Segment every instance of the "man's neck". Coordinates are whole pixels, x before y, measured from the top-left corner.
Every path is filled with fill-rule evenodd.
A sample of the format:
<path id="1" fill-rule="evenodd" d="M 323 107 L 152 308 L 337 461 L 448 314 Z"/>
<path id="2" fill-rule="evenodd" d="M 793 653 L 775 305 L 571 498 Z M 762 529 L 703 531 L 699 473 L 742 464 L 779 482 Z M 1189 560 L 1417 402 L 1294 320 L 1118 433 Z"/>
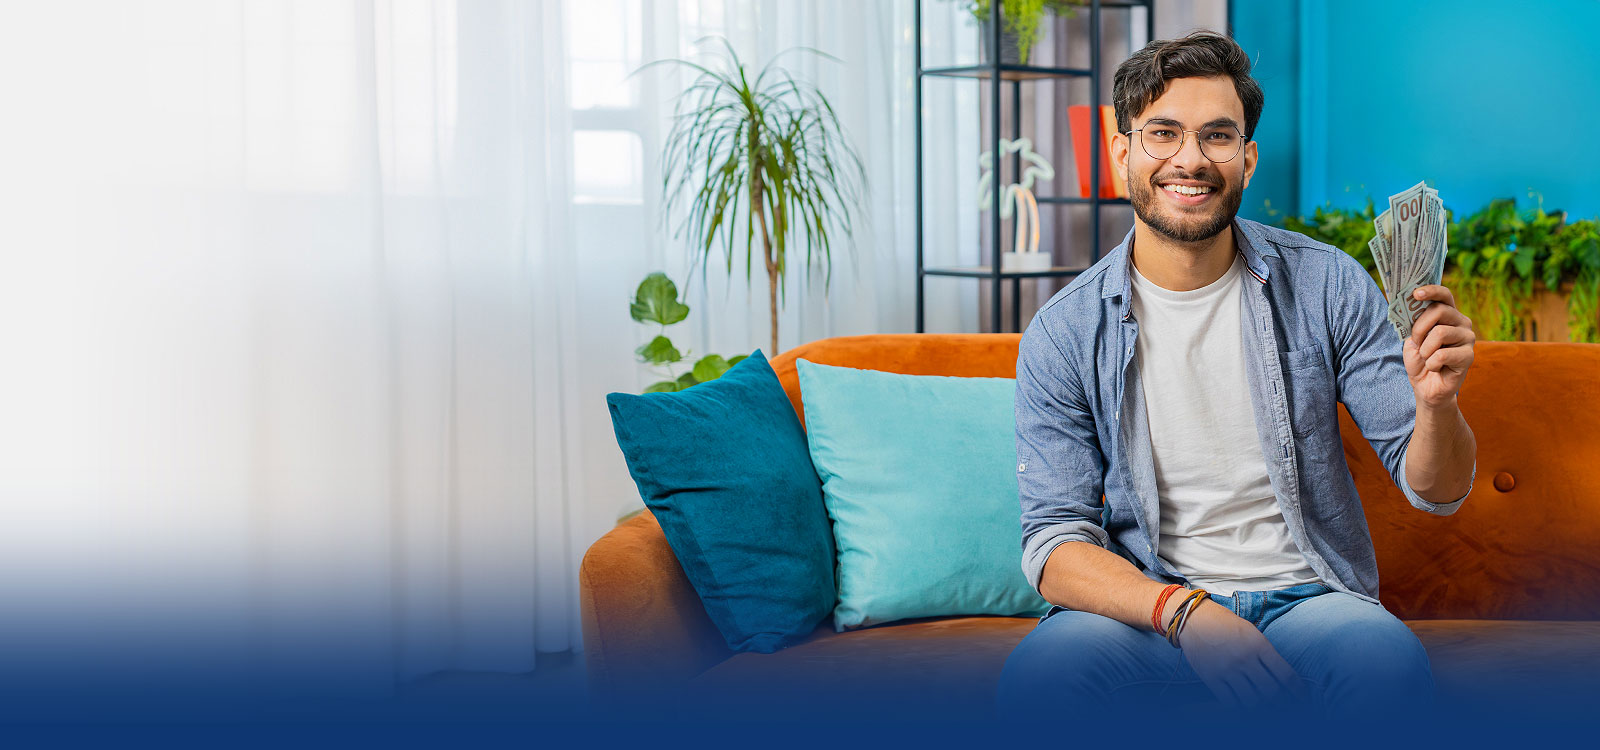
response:
<path id="1" fill-rule="evenodd" d="M 1159 287 L 1174 291 L 1189 291 L 1203 287 L 1223 277 L 1233 262 L 1236 251 L 1232 224 L 1211 238 L 1194 243 L 1180 242 L 1157 233 L 1136 218 L 1132 250 L 1132 262 L 1140 274 Z"/>

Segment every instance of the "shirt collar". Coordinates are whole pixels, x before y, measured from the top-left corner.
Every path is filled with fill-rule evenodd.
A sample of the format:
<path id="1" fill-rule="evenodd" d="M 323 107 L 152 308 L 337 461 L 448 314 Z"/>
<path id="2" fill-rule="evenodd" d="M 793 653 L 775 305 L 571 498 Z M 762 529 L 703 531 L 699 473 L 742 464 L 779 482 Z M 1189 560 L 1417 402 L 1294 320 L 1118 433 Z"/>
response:
<path id="1" fill-rule="evenodd" d="M 1265 284 L 1270 274 L 1269 268 L 1262 256 L 1279 257 L 1276 247 L 1260 233 L 1260 225 L 1255 222 L 1239 219 L 1235 217 L 1233 225 L 1236 246 L 1245 259 L 1246 269 L 1256 281 Z M 1119 317 L 1124 320 L 1128 319 L 1131 309 L 1131 278 L 1129 270 L 1134 229 L 1130 228 L 1121 243 L 1112 250 L 1110 262 L 1102 289 L 1102 298 L 1120 297 Z"/>

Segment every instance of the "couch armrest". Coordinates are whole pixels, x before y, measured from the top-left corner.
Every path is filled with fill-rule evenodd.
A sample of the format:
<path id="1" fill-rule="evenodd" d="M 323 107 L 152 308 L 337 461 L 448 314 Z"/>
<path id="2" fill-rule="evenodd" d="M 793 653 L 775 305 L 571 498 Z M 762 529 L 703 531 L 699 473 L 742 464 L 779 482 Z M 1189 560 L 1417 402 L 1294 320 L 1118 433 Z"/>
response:
<path id="1" fill-rule="evenodd" d="M 585 554 L 579 574 L 582 627 L 590 693 L 593 697 L 613 699 L 634 694 L 644 694 L 684 683 L 732 655 L 682 569 L 654 515 L 647 509 L 619 523 L 592 545 Z"/>

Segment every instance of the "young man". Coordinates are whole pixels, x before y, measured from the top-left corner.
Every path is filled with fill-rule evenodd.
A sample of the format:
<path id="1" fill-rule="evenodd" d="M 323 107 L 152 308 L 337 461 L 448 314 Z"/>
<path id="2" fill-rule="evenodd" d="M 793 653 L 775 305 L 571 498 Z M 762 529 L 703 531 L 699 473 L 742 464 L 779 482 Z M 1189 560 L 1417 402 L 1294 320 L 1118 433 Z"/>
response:
<path id="1" fill-rule="evenodd" d="M 1002 713 L 1036 716 L 1201 703 L 1235 709 L 1290 707 L 1360 715 L 1413 710 L 1429 701 L 1433 685 L 1426 653 L 1413 633 L 1379 603 L 1376 555 L 1341 447 L 1336 402 L 1344 404 L 1413 507 L 1441 516 L 1457 511 L 1475 479 L 1475 439 L 1457 407 L 1457 393 L 1473 358 L 1473 332 L 1444 286 L 1426 286 L 1417 295 L 1433 301 L 1403 344 L 1386 321 L 1386 300 L 1369 275 L 1347 254 L 1301 235 L 1235 217 L 1259 156 L 1253 136 L 1264 102 L 1244 51 L 1228 37 L 1205 33 L 1151 43 L 1118 67 L 1113 96 L 1120 133 L 1110 142 L 1114 167 L 1125 174 L 1137 221 L 1123 243 L 1044 304 L 1023 335 L 1017 366 L 1016 437 L 1025 573 L 1052 608 L 1007 659 L 996 700 Z M 1194 588 L 1212 594 L 1191 611 L 1172 646 L 1162 632 Z M 1183 587 L 1161 598 L 1171 582 Z"/>

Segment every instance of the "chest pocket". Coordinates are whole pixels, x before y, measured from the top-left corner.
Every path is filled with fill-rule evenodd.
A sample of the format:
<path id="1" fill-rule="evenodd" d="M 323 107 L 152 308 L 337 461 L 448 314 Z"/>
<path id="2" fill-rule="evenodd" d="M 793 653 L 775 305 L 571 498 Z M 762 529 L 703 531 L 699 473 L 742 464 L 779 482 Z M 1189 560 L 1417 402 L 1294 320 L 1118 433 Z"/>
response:
<path id="1" fill-rule="evenodd" d="M 1334 392 L 1331 371 L 1323 359 L 1323 350 L 1314 344 L 1300 349 L 1284 352 L 1280 356 L 1290 411 L 1292 431 L 1297 438 L 1304 438 L 1316 431 L 1319 426 L 1326 426 L 1323 435 L 1337 434 L 1337 413 L 1334 407 Z M 1319 458 L 1314 450 L 1311 458 Z"/>

